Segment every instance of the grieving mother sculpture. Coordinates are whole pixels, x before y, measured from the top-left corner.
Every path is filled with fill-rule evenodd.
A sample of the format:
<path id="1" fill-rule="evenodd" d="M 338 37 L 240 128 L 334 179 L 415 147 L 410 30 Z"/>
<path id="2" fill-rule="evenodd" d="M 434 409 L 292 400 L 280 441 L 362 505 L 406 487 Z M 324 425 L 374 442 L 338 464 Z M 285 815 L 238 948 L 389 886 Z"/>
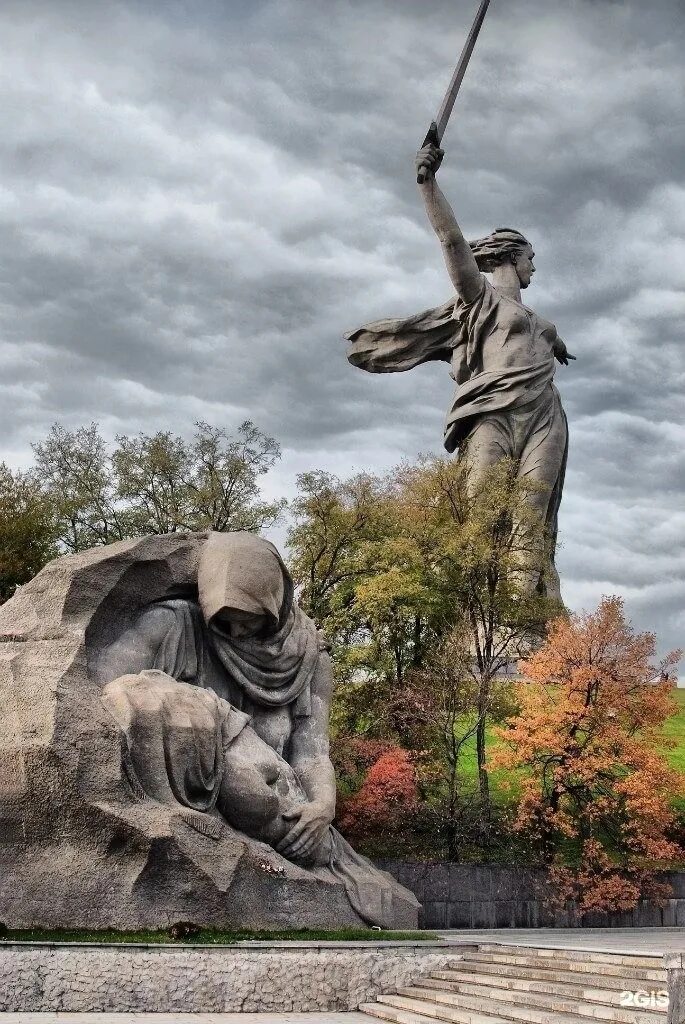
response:
<path id="1" fill-rule="evenodd" d="M 373 373 L 404 371 L 434 359 L 449 362 L 457 388 L 445 421 L 444 444 L 447 450 L 469 458 L 471 485 L 476 488 L 483 471 L 505 457 L 514 460 L 519 476 L 533 482 L 529 500 L 545 525 L 551 554 L 544 574 L 527 580 L 531 589 L 542 589 L 551 599 L 561 600 L 558 575 L 553 560 L 568 448 L 568 425 L 554 381 L 555 359 L 567 366 L 570 356 L 554 325 L 540 317 L 522 302 L 521 291 L 529 286 L 534 271 L 532 246 L 520 232 L 503 228 L 475 242 L 466 242 L 450 206 L 435 179 L 444 152 L 430 141 L 416 154 L 421 193 L 431 225 L 441 243 L 445 262 L 457 295 L 442 306 L 402 320 L 384 320 L 364 326 L 346 336 L 352 343 L 348 356 L 352 364 Z M 483 274 L 492 273 L 492 284 Z"/>
<path id="2" fill-rule="evenodd" d="M 331 825 L 335 810 L 335 782 L 327 747 L 332 671 L 315 626 L 297 607 L 289 574 L 273 545 L 246 533 L 163 535 L 122 542 L 54 560 L 0 610 L 0 920 L 15 926 L 159 927 L 180 920 L 215 926 L 268 927 L 416 926 L 418 905 L 413 895 L 354 851 Z"/>
<path id="3" fill-rule="evenodd" d="M 156 669 L 178 681 L 212 691 L 225 702 L 217 714 L 230 722 L 236 736 L 247 722 L 262 741 L 263 754 L 255 757 L 255 767 L 262 768 L 267 745 L 289 763 L 306 797 L 290 806 L 285 815 L 293 826 L 274 844 L 285 857 L 304 862 L 318 850 L 335 815 L 336 791 L 334 771 L 328 755 L 328 724 L 332 687 L 331 665 L 314 624 L 295 603 L 292 581 L 276 549 L 268 541 L 249 533 L 210 533 L 203 545 L 197 572 L 197 599 L 177 597 L 148 604 L 132 624 L 99 658 L 97 673 L 104 683 L 126 674 Z M 147 713 L 150 684 L 141 689 L 134 676 L 129 688 L 119 685 L 118 702 L 129 700 L 128 719 Z M 199 810 L 215 805 L 221 769 L 218 762 L 204 772 Z M 166 760 L 179 775 L 186 771 L 186 751 L 166 748 Z M 166 686 L 166 705 L 178 697 L 188 708 L 198 693 Z M 240 815 L 233 813 L 231 820 L 241 827 Z M 164 716 L 160 714 L 157 732 L 161 734 Z M 184 802 L 192 806 L 192 796 L 186 793 Z M 139 755 L 143 770 L 145 758 Z"/>

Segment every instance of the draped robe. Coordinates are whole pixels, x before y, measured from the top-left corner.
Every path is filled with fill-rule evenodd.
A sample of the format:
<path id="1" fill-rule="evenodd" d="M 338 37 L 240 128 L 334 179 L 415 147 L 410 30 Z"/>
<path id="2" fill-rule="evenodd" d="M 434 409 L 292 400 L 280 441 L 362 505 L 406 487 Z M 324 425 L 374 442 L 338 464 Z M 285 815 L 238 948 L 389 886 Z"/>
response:
<path id="1" fill-rule="evenodd" d="M 444 444 L 449 453 L 462 448 L 479 421 L 492 414 L 503 414 L 531 407 L 548 392 L 553 417 L 559 418 L 560 432 L 567 439 L 558 452 L 556 478 L 551 488 L 545 519 L 552 546 L 552 580 L 558 580 L 553 562 L 558 528 L 558 520 L 568 453 L 568 432 L 565 414 L 553 381 L 555 370 L 554 344 L 558 336 L 555 327 L 521 303 L 500 293 L 482 274 L 481 288 L 474 300 L 467 304 L 457 297 L 440 306 L 404 319 L 387 319 L 366 325 L 345 336 L 349 342 L 348 359 L 353 365 L 372 373 L 402 372 L 431 361 L 449 362 L 456 387 L 452 404 L 445 417 Z M 551 586 L 560 600 L 555 581 Z"/>
<path id="2" fill-rule="evenodd" d="M 168 612 L 168 630 L 151 666 L 181 680 L 212 688 L 236 707 L 250 711 L 253 706 L 269 709 L 290 708 L 295 717 L 308 717 L 311 712 L 311 687 L 321 653 L 321 642 L 315 625 L 295 603 L 292 580 L 275 547 L 263 538 L 247 533 L 211 533 L 204 545 L 198 569 L 198 600 L 175 598 L 159 602 L 153 607 Z M 265 625 L 258 636 L 231 636 L 225 621 L 233 610 L 264 618 Z"/>
<path id="3" fill-rule="evenodd" d="M 251 723 L 250 708 L 289 709 L 294 718 L 311 716 L 313 680 L 322 648 L 315 625 L 296 605 L 291 579 L 275 547 L 263 539 L 247 533 L 211 534 L 205 543 L 198 566 L 198 601 L 180 597 L 164 600 L 148 607 L 127 635 L 117 664 L 122 673 L 126 672 L 126 651 L 136 649 L 136 627 L 145 635 L 145 615 L 162 616 L 167 628 L 149 666 L 135 674 L 122 674 L 104 686 L 103 701 L 121 730 L 123 763 L 134 794 L 177 808 L 182 818 L 196 830 L 213 836 L 221 819 L 217 806 L 225 773 L 230 770 L 230 746 Z M 369 924 L 390 927 L 394 919 L 392 879 L 354 851 L 336 830 L 329 826 L 318 860 L 308 871 L 340 881 L 356 914 Z M 230 636 L 225 615 L 233 611 L 246 612 L 264 619 L 264 627 L 258 636 Z M 289 778 L 290 796 L 300 803 L 308 799 L 291 771 L 282 765 L 283 778 Z"/>

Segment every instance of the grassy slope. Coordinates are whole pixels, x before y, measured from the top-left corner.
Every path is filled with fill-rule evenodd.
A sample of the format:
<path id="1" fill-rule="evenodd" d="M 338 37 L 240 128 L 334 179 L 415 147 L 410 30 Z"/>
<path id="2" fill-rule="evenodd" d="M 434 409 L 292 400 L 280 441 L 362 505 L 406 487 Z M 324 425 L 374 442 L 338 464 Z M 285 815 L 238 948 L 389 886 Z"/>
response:
<path id="1" fill-rule="evenodd" d="M 671 767 L 679 771 L 685 775 L 685 688 L 674 690 L 674 698 L 678 706 L 678 713 L 666 722 L 664 729 L 664 736 L 675 743 L 673 749 L 665 750 L 665 755 Z M 463 771 L 465 779 L 476 788 L 477 784 L 477 772 L 475 742 L 475 738 L 467 747 L 466 753 L 463 761 Z M 499 772 L 491 772 L 491 779 L 493 794 L 496 798 L 498 793 L 504 802 L 512 796 L 508 788 L 502 789 L 501 784 L 505 779 L 507 773 Z M 498 742 L 490 729 L 487 734 L 487 748 L 489 755 L 496 749 Z"/>
<path id="2" fill-rule="evenodd" d="M 675 742 L 676 746 L 671 750 L 666 751 L 666 755 L 671 767 L 685 774 L 685 689 L 674 690 L 674 696 L 679 708 L 678 714 L 666 722 L 664 731 L 667 738 Z"/>

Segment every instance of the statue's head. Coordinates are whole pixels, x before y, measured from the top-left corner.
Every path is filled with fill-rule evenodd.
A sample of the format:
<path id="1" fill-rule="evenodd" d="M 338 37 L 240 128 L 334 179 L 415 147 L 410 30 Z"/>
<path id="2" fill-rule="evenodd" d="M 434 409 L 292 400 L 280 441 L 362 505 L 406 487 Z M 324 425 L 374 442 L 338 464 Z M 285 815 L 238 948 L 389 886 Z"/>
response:
<path id="1" fill-rule="evenodd" d="M 263 538 L 244 532 L 210 533 L 204 545 L 198 571 L 198 584 L 200 605 L 207 624 L 227 638 L 237 640 L 272 636 L 283 626 L 293 607 L 293 588 L 292 581 L 275 547 Z"/>
<path id="2" fill-rule="evenodd" d="M 267 619 L 265 615 L 261 615 L 233 608 L 223 608 L 213 616 L 212 622 L 216 630 L 231 638 L 238 639 L 245 639 L 258 636 L 264 633 L 267 626 Z"/>
<path id="3" fill-rule="evenodd" d="M 499 228 L 488 236 L 469 243 L 480 270 L 485 273 L 490 273 L 503 265 L 510 264 L 514 266 L 522 289 L 528 288 L 535 269 L 533 262 L 535 253 L 530 243 L 520 231 L 508 228 Z"/>

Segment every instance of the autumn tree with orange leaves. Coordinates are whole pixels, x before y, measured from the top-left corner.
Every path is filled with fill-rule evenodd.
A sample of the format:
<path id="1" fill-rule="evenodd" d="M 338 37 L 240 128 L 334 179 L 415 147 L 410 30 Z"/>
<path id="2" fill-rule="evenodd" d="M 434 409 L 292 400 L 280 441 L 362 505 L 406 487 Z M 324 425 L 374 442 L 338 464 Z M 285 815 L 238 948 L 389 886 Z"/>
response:
<path id="1" fill-rule="evenodd" d="M 653 633 L 636 633 L 625 620 L 623 601 L 615 597 L 603 599 L 597 612 L 553 620 L 545 644 L 520 667 L 525 680 L 518 688 L 519 712 L 497 733 L 503 744 L 492 760 L 499 767 L 519 771 L 521 790 L 515 830 L 527 834 L 549 867 L 553 902 L 560 908 L 572 902 L 580 912 L 633 909 L 641 897 L 661 901 L 670 893 L 661 873 L 685 860 L 685 852 L 669 837 L 674 825 L 672 799 L 683 792 L 684 778 L 670 768 L 659 750 L 664 748 L 662 725 L 676 711 L 667 684 L 653 683 L 660 671 L 677 663 L 681 652 L 674 652 L 658 667 L 654 664 L 656 645 Z"/>

